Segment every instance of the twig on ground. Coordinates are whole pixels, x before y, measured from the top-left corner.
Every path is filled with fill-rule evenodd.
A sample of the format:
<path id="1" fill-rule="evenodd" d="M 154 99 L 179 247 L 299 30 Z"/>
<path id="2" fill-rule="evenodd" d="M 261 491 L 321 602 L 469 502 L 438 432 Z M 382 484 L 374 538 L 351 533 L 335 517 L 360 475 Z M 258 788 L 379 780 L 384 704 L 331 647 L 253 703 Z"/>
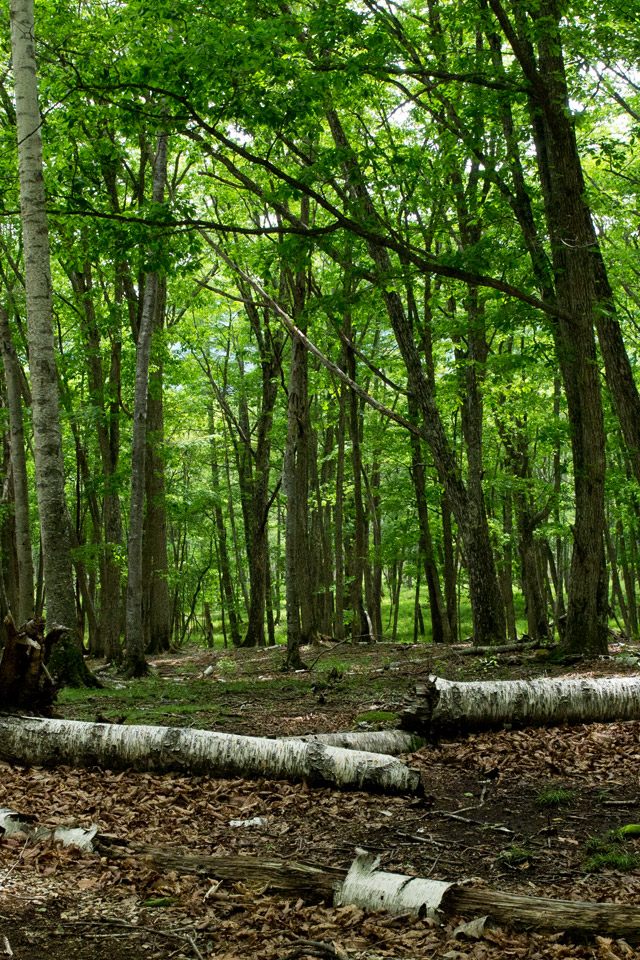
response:
<path id="1" fill-rule="evenodd" d="M 29 842 L 27 838 L 15 862 L 5 871 L 3 875 L 0 875 L 0 891 L 2 891 L 5 885 L 6 880 L 16 868 L 22 857 L 27 846 Z"/>
<path id="2" fill-rule="evenodd" d="M 200 952 L 192 935 L 185 933 L 179 932 L 180 927 L 174 931 L 167 931 L 154 927 L 132 923 L 118 918 L 98 917 L 97 921 L 109 925 L 120 926 L 126 929 L 130 934 L 141 933 L 149 933 L 180 941 L 187 942 L 191 947 L 199 960 L 205 960 L 201 952 Z M 67 920 L 62 922 L 67 926 L 87 925 L 87 921 L 71 921 Z"/>
<path id="3" fill-rule="evenodd" d="M 336 642 L 333 646 L 322 651 L 320 653 L 312 663 L 308 665 L 307 670 L 311 671 L 320 658 L 326 654 L 332 652 L 338 647 L 351 642 L 351 636 L 341 641 Z"/>
<path id="4" fill-rule="evenodd" d="M 315 957 L 321 960 L 347 960 L 346 954 L 341 950 L 336 949 L 332 944 L 323 941 L 303 940 L 292 941 L 295 949 L 285 955 L 285 960 L 296 960 L 303 957 Z"/>
<path id="5" fill-rule="evenodd" d="M 484 828 L 506 833 L 513 834 L 514 831 L 502 825 L 496 825 L 484 823 L 478 820 L 463 817 L 451 812 L 443 811 L 434 811 L 434 815 L 462 822 L 467 824 L 480 826 Z"/>

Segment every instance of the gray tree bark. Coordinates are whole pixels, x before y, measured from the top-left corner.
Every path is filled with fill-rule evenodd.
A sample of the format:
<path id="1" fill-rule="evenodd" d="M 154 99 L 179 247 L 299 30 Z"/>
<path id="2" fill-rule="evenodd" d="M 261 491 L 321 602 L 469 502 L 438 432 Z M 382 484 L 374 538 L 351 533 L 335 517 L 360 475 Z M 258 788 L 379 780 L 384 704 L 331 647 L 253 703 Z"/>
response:
<path id="1" fill-rule="evenodd" d="M 8 314 L 4 308 L 0 308 L 0 343 L 7 387 L 7 401 L 9 410 L 11 461 L 14 491 L 14 510 L 18 567 L 18 608 L 15 612 L 19 625 L 34 617 L 34 576 L 29 509 L 29 493 L 24 438 L 22 407 L 22 395 L 17 357 L 11 333 Z"/>
<path id="2" fill-rule="evenodd" d="M 142 576 L 142 543 L 144 516 L 145 472 L 149 372 L 152 334 L 155 320 L 159 281 L 158 271 L 147 275 L 137 346 L 132 448 L 132 467 L 128 546 L 128 573 L 126 607 L 126 671 L 131 676 L 144 675 L 148 669 L 145 657 L 142 612 L 143 589 Z M 152 198 L 157 203 L 163 203 L 167 161 L 167 135 L 163 132 L 159 132 L 154 167 Z"/>
<path id="3" fill-rule="evenodd" d="M 161 360 L 155 360 L 149 379 L 147 422 L 147 438 L 145 456 L 145 496 L 146 506 L 143 536 L 143 565 L 145 586 L 143 594 L 143 626 L 145 638 L 145 650 L 151 654 L 169 650 L 171 641 L 171 610 L 168 575 L 166 493 L 164 461 L 160 452 L 164 441 L 163 368 Z M 164 324 L 166 289 L 165 278 L 160 279 L 154 331 L 162 331 Z"/>

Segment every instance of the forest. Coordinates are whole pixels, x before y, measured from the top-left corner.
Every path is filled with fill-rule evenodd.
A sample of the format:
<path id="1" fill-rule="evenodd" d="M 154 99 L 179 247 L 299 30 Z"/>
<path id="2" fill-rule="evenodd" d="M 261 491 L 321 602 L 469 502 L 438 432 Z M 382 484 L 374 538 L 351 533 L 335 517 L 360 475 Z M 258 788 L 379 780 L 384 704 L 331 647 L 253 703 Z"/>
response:
<path id="1" fill-rule="evenodd" d="M 403 3 L 166 2 L 40 2 L 12 0 L 10 29 L 5 17 L 1 92 L 0 313 L 3 371 L 2 612 L 21 624 L 36 615 L 69 628 L 72 642 L 141 676 L 148 655 L 195 639 L 251 648 L 287 639 L 285 666 L 300 667 L 300 646 L 317 638 L 394 639 L 402 637 L 444 643 L 470 636 L 479 646 L 517 640 L 556 641 L 564 655 L 606 654 L 610 628 L 631 639 L 638 636 L 640 400 L 636 383 L 640 289 L 637 251 L 640 160 L 639 16 L 634 4 L 535 0 Z"/>
<path id="2" fill-rule="evenodd" d="M 46 0 L 11 0 L 0 9 L 0 846 L 0 955 L 26 960 L 167 959 L 292 960 L 631 958 L 639 956 L 640 530 L 640 9 L 628 0 Z"/>

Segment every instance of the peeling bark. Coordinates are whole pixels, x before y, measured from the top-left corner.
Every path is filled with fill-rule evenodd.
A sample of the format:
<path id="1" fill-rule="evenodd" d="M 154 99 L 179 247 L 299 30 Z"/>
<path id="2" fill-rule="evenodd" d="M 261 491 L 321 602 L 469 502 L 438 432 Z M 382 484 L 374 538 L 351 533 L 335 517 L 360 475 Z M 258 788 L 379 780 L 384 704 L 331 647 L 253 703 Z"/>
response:
<path id="1" fill-rule="evenodd" d="M 283 737 L 282 740 L 299 740 L 306 743 L 322 743 L 345 749 L 358 750 L 393 756 L 411 753 L 421 748 L 424 744 L 422 738 L 401 730 L 383 730 L 381 731 L 367 731 L 341 732 L 322 734 L 312 734 L 296 737 Z"/>
<path id="2" fill-rule="evenodd" d="M 151 863 L 156 869 L 173 871 L 179 875 L 199 875 L 221 880 L 246 881 L 267 884 L 270 891 L 299 896 L 308 901 L 333 900 L 335 905 L 354 903 L 366 909 L 384 908 L 395 913 L 423 916 L 489 916 L 500 923 L 524 925 L 531 928 L 606 934 L 636 942 L 640 939 L 640 913 L 636 905 L 558 900 L 520 895 L 453 882 L 439 881 L 378 871 L 376 858 L 360 849 L 349 871 L 341 867 L 238 855 L 205 856 L 182 849 L 130 842 L 113 836 L 98 834 L 95 827 L 50 829 L 37 826 L 34 817 L 0 809 L 0 825 L 9 835 L 18 831 L 35 840 L 49 838 L 87 850 L 92 849 L 101 856 L 113 859 L 133 858 Z"/>
<path id="3" fill-rule="evenodd" d="M 607 722 L 640 719 L 640 678 L 634 677 L 589 679 L 583 678 L 546 678 L 529 680 L 454 682 L 431 676 L 427 683 L 416 686 L 417 699 L 410 704 L 402 715 L 402 727 L 429 736 L 499 727 L 505 724 L 518 727 L 530 725 L 557 725 L 565 723 Z"/>
<path id="4" fill-rule="evenodd" d="M 197 775 L 303 780 L 313 783 L 399 794 L 420 794 L 422 790 L 419 773 L 396 759 L 378 754 L 343 749 L 318 743 L 305 743 L 298 740 L 282 741 L 188 729 L 146 726 L 128 726 L 65 720 L 0 717 L 0 758 L 10 762 L 49 766 L 65 763 L 75 766 L 99 766 L 112 769 L 130 768 L 160 772 L 178 770 Z"/>

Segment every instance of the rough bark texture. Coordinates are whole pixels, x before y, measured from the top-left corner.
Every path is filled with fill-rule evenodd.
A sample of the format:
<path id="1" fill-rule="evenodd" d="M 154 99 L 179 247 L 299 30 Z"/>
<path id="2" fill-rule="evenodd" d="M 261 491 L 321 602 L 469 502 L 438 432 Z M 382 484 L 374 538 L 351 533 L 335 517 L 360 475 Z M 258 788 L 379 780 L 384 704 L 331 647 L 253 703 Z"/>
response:
<path id="1" fill-rule="evenodd" d="M 586 933 L 598 933 L 636 941 L 640 936 L 640 912 L 636 905 L 557 900 L 524 896 L 492 890 L 478 889 L 460 886 L 452 888 L 443 899 L 442 908 L 445 913 L 460 914 L 470 913 L 483 915 L 487 914 L 500 923 L 518 924 L 539 929 L 563 930 Z"/>
<path id="2" fill-rule="evenodd" d="M 171 608 L 169 592 L 167 542 L 167 524 L 165 466 L 162 454 L 164 439 L 163 368 L 161 360 L 156 360 L 150 373 L 149 382 L 147 418 L 147 439 L 145 455 L 145 501 L 146 505 L 143 538 L 143 563 L 144 577 L 143 608 L 143 625 L 145 640 L 145 650 L 150 654 L 169 650 L 171 642 Z M 163 330 L 166 295 L 166 280 L 162 278 L 159 285 L 159 293 L 154 330 L 159 332 Z"/>
<path id="3" fill-rule="evenodd" d="M 48 765 L 66 763 L 76 766 L 98 765 L 109 769 L 128 768 L 161 772 L 175 770 L 201 775 L 282 778 L 383 792 L 421 794 L 420 775 L 393 757 L 339 748 L 316 743 L 308 744 L 297 740 L 285 741 L 231 735 L 198 730 L 145 726 L 127 726 L 63 720 L 39 720 L 13 717 L 0 719 L 0 758 L 12 762 Z"/>
<path id="4" fill-rule="evenodd" d="M 46 667 L 53 645 L 60 637 L 60 630 L 53 629 L 45 638 L 44 633 L 45 621 L 41 619 L 33 619 L 27 622 L 18 633 L 11 618 L 7 617 L 5 621 L 7 640 L 0 659 L 0 705 L 3 710 L 28 710 L 33 713 L 49 715 L 55 695 L 53 680 Z"/>
<path id="5" fill-rule="evenodd" d="M 424 744 L 422 738 L 401 730 L 385 730 L 381 731 L 352 731 L 323 734 L 312 734 L 295 737 L 286 737 L 282 739 L 298 740 L 308 743 L 322 743 L 346 749 L 352 749 L 394 756 L 411 753 L 421 748 Z"/>
<path id="6" fill-rule="evenodd" d="M 213 407 L 208 405 L 208 420 L 210 435 L 212 490 L 217 539 L 218 564 L 222 613 L 228 617 L 232 644 L 238 647 L 241 643 L 234 590 L 227 544 L 227 531 L 222 509 L 222 491 L 220 481 L 215 434 L 215 425 Z"/>
<path id="7" fill-rule="evenodd" d="M 570 107 L 559 24 L 559 10 L 554 2 L 541 2 L 536 16 L 537 52 L 524 38 L 531 25 L 521 4 L 514 7 L 515 27 L 498 0 L 489 0 L 490 6 L 519 63 L 529 87 L 529 109 L 550 244 L 552 277 L 545 263 L 522 177 L 515 185 L 518 204 L 514 206 L 541 290 L 548 301 L 557 304 L 559 314 L 554 331 L 557 358 L 566 396 L 571 433 L 576 511 L 573 529 L 574 546 L 568 585 L 567 621 L 562 643 L 568 653 L 606 653 L 606 602 L 602 591 L 605 463 L 603 418 L 594 324 L 602 309 L 602 265 L 589 209 Z M 513 172 L 521 173 L 518 157 L 512 154 Z"/>
<path id="8" fill-rule="evenodd" d="M 431 676 L 427 683 L 416 686 L 417 699 L 410 704 L 402 715 L 402 727 L 427 736 L 501 726 L 552 725 L 567 723 L 608 722 L 640 718 L 640 679 L 634 677 L 589 679 L 573 678 L 501 681 L 452 682 Z"/>
<path id="9" fill-rule="evenodd" d="M 249 567 L 250 594 L 248 624 L 242 646 L 265 646 L 265 611 L 267 599 L 267 583 L 269 575 L 268 517 L 270 506 L 269 484 L 271 445 L 271 430 L 278 387 L 277 375 L 280 370 L 283 339 L 280 330 L 275 337 L 271 335 L 266 323 L 262 324 L 258 308 L 251 299 L 248 291 L 243 288 L 246 311 L 259 348 L 262 386 L 261 407 L 255 431 L 256 436 L 252 471 L 250 479 L 250 524 Z M 246 440 L 250 442 L 250 432 Z"/>
<path id="10" fill-rule="evenodd" d="M 66 625 L 75 635 L 76 612 L 71 557 L 65 508 L 64 473 L 53 325 L 50 256 L 42 157 L 41 120 L 39 111 L 34 36 L 33 0 L 12 0 L 10 7 L 12 53 L 16 106 L 21 216 L 24 250 L 30 373 L 33 402 L 34 451 L 36 471 L 36 482 L 47 598 L 48 621 Z"/>
<path id="11" fill-rule="evenodd" d="M 357 851 L 356 860 L 349 871 L 339 867 L 238 855 L 206 856 L 176 848 L 130 842 L 113 836 L 98 834 L 95 825 L 88 829 L 59 827 L 53 830 L 35 825 L 33 817 L 8 810 L 0 810 L 0 824 L 9 836 L 18 831 L 36 840 L 52 838 L 66 845 L 73 845 L 111 859 L 134 858 L 151 864 L 158 870 L 175 872 L 179 875 L 199 875 L 221 880 L 248 881 L 268 885 L 269 889 L 282 894 L 299 896 L 307 901 L 334 900 L 335 904 L 357 903 L 372 910 L 382 906 L 395 912 L 423 916 L 429 911 L 437 916 L 486 915 L 503 924 L 519 924 L 537 929 L 563 930 L 605 934 L 635 942 L 640 938 L 640 912 L 635 905 L 557 900 L 517 895 L 494 890 L 376 871 L 376 861 L 364 851 Z"/>
<path id="12" fill-rule="evenodd" d="M 20 625 L 34 616 L 34 572 L 31 542 L 31 532 L 29 512 L 29 492 L 25 451 L 22 409 L 22 395 L 17 357 L 10 330 L 8 313 L 0 307 L 0 343 L 7 387 L 7 402 L 9 411 L 11 460 L 14 492 L 14 510 L 18 567 L 18 608 L 14 612 Z"/>
<path id="13" fill-rule="evenodd" d="M 151 341 L 156 312 L 159 277 L 158 272 L 147 275 L 142 314 L 137 344 L 132 449 L 132 465 L 128 547 L 128 573 L 126 607 L 126 661 L 127 673 L 132 676 L 139 676 L 148 672 L 144 652 L 144 640 L 142 616 L 143 585 L 142 580 L 142 542 L 144 515 L 145 465 L 147 422 L 147 406 Z M 156 158 L 154 167 L 153 200 L 158 203 L 163 202 L 167 159 L 167 136 L 161 132 L 158 137 Z"/>

